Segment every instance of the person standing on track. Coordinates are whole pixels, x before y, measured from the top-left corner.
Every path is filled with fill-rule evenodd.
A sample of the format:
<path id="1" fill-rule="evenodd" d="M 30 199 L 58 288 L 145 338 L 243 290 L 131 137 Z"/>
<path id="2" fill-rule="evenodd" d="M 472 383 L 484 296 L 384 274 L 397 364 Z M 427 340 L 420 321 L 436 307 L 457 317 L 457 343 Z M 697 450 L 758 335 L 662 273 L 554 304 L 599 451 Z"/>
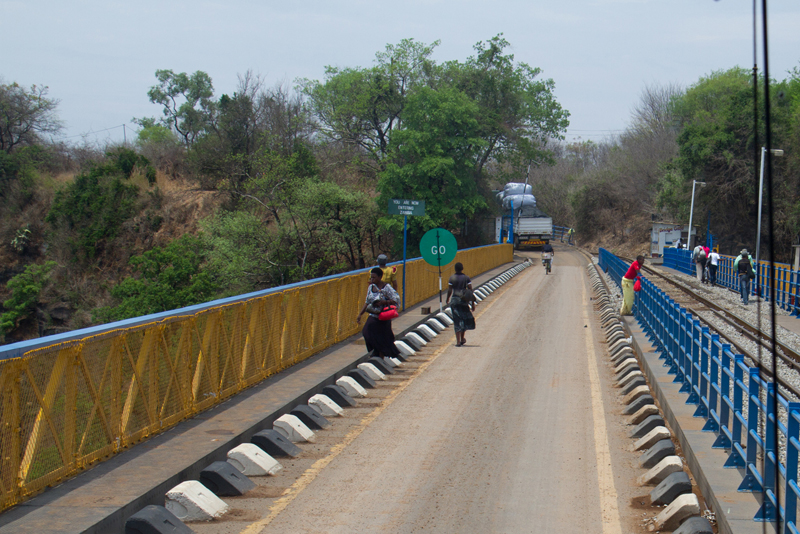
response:
<path id="1" fill-rule="evenodd" d="M 643 255 L 638 255 L 636 259 L 631 265 L 622 279 L 623 303 L 620 311 L 620 315 L 627 316 L 632 315 L 632 310 L 634 302 L 634 283 L 636 278 L 639 274 L 640 269 L 645 264 L 645 259 Z"/>
<path id="2" fill-rule="evenodd" d="M 738 273 L 739 283 L 739 288 L 744 306 L 749 304 L 750 285 L 750 281 L 755 278 L 756 274 L 753 266 L 754 262 L 747 249 L 743 249 L 738 257 L 734 260 L 734 271 Z"/>
<path id="3" fill-rule="evenodd" d="M 702 245 L 697 245 L 693 250 L 692 255 L 692 259 L 695 263 L 696 267 L 696 274 L 698 281 L 703 282 L 703 275 L 707 258 L 706 253 Z"/>
<path id="4" fill-rule="evenodd" d="M 716 277 L 720 256 L 716 251 L 712 250 L 709 255 L 707 261 L 708 265 L 709 281 L 713 288 L 716 284 Z"/>

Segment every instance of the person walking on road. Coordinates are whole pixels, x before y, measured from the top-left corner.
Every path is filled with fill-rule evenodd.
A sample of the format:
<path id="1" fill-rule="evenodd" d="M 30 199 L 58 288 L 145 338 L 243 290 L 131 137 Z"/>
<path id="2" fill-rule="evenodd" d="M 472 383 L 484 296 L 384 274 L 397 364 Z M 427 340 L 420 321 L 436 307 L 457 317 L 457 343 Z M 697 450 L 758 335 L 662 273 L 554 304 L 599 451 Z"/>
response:
<path id="1" fill-rule="evenodd" d="M 709 277 L 709 281 L 712 287 L 716 286 L 716 276 L 720 259 L 720 255 L 716 251 L 712 250 L 709 255 L 707 260 L 707 264 Z"/>
<path id="2" fill-rule="evenodd" d="M 692 255 L 692 259 L 695 263 L 696 267 L 696 274 L 698 281 L 703 282 L 705 265 L 706 264 L 707 256 L 704 247 L 701 245 L 697 245 L 693 250 Z"/>
<path id="3" fill-rule="evenodd" d="M 377 258 L 378 267 L 382 270 L 383 276 L 382 280 L 386 283 L 390 284 L 397 291 L 397 266 L 392 266 L 387 266 L 388 257 L 384 254 L 379 254 Z"/>
<path id="4" fill-rule="evenodd" d="M 734 271 L 738 273 L 739 285 L 740 294 L 744 305 L 749 305 L 750 285 L 751 280 L 755 279 L 756 274 L 754 267 L 754 262 L 747 249 L 743 249 L 738 257 L 734 260 Z"/>
<path id="5" fill-rule="evenodd" d="M 572 227 L 570 227 L 568 233 L 568 243 L 569 245 L 573 245 L 574 244 L 573 240 L 575 231 L 574 230 Z"/>
<path id="6" fill-rule="evenodd" d="M 365 340 L 367 350 L 372 352 L 374 356 L 395 357 L 400 354 L 394 343 L 395 339 L 391 326 L 391 320 L 379 320 L 379 314 L 386 305 L 399 305 L 399 296 L 392 286 L 382 280 L 383 272 L 378 266 L 370 270 L 370 282 L 364 304 L 356 319 L 356 323 L 360 325 L 361 317 L 366 312 L 369 316 L 363 327 L 362 334 Z"/>
<path id="7" fill-rule="evenodd" d="M 634 283 L 636 278 L 639 274 L 640 269 L 645 264 L 645 259 L 643 255 L 639 255 L 631 265 L 622 279 L 623 303 L 620 311 L 620 315 L 627 316 L 632 315 L 632 310 L 634 302 Z"/>
<path id="8" fill-rule="evenodd" d="M 472 313 L 475 309 L 475 298 L 472 292 L 471 279 L 467 275 L 463 273 L 463 264 L 459 262 L 454 265 L 455 273 L 448 279 L 448 290 L 445 302 L 450 303 L 453 316 L 454 325 L 454 329 L 456 336 L 456 347 L 460 347 L 466 344 L 465 334 L 466 330 L 475 330 L 475 320 Z"/>

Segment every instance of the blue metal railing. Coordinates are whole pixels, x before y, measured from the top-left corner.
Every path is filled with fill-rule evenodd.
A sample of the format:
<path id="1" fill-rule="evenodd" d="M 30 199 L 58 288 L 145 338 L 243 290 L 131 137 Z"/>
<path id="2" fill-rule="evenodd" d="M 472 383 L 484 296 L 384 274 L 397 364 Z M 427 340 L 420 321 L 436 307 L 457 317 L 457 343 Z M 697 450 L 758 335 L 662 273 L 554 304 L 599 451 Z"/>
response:
<path id="1" fill-rule="evenodd" d="M 568 242 L 568 234 L 570 227 L 562 226 L 553 226 L 553 240 L 558 240 L 562 242 Z"/>
<path id="2" fill-rule="evenodd" d="M 760 260 L 757 270 L 757 280 L 753 281 L 750 288 L 751 295 L 755 295 L 760 291 L 762 297 L 768 301 L 772 285 L 774 285 L 776 305 L 796 316 L 800 314 L 800 271 L 791 270 L 784 264 L 775 264 L 775 279 L 769 278 L 769 267 L 767 262 Z M 663 265 L 689 275 L 695 275 L 695 265 L 691 258 L 691 251 L 684 249 L 664 248 Z M 721 256 L 717 273 L 717 284 L 740 292 L 738 276 L 733 267 L 735 258 L 730 256 Z"/>
<path id="3" fill-rule="evenodd" d="M 680 390 L 688 395 L 686 403 L 696 406 L 694 416 L 707 419 L 703 430 L 718 435 L 712 447 L 726 450 L 730 454 L 723 467 L 742 469 L 744 476 L 738 491 L 760 493 L 762 505 L 754 517 L 754 521 L 776 521 L 780 516 L 784 526 L 782 533 L 796 533 L 797 502 L 800 492 L 798 485 L 798 460 L 800 456 L 800 403 L 790 402 L 777 391 L 773 382 L 767 382 L 760 374 L 759 369 L 747 366 L 743 355 L 732 353 L 730 345 L 721 343 L 718 334 L 713 334 L 688 312 L 642 275 L 641 280 L 642 289 L 635 297 L 634 314 L 658 352 L 674 382 L 681 385 Z M 600 266 L 619 285 L 628 265 L 605 249 L 600 249 Z M 787 444 L 785 466 L 778 461 L 778 445 L 775 440 L 775 425 Z M 776 464 L 783 479 L 784 507 L 780 506 L 775 495 L 776 483 L 775 470 Z M 678 253 L 673 267 L 687 273 L 685 251 L 672 251 Z M 759 416 L 765 421 L 765 439 L 759 435 Z M 786 425 L 779 419 L 779 408 L 785 411 Z M 759 468 L 759 456 L 764 458 L 763 475 Z"/>

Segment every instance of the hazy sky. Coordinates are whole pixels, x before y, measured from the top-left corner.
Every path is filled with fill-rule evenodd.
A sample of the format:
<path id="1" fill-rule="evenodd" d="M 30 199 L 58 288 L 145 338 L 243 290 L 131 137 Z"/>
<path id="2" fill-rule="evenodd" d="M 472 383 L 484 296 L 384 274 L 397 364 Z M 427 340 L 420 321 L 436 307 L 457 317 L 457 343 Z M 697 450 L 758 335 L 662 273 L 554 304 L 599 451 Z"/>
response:
<path id="1" fill-rule="evenodd" d="M 0 0 L 0 77 L 6 83 L 49 85 L 51 97 L 61 100 L 58 112 L 66 127 L 64 133 L 72 142 L 119 140 L 132 117 L 160 116 L 160 108 L 149 103 L 146 92 L 154 83 L 157 68 L 183 72 L 206 71 L 212 78 L 217 96 L 235 91 L 238 75 L 250 69 L 263 76 L 270 86 L 282 81 L 293 86 L 296 78 L 322 79 L 325 65 L 371 67 L 376 52 L 407 37 L 423 42 L 442 41 L 434 55 L 435 61 L 464 60 L 473 53 L 473 45 L 503 32 L 517 60 L 542 69 L 542 77 L 554 79 L 556 99 L 571 113 L 567 139 L 599 139 L 624 129 L 645 85 L 676 83 L 688 87 L 705 74 L 737 66 L 752 68 L 752 2 L 725 0 L 591 0 L 540 1 L 406 0 L 402 2 L 346 0 L 292 2 L 250 1 L 92 0 L 88 1 Z M 771 0 L 769 4 L 770 75 L 783 80 L 788 70 L 800 64 L 800 4 L 795 0 Z M 763 63 L 759 36 L 759 67 Z"/>

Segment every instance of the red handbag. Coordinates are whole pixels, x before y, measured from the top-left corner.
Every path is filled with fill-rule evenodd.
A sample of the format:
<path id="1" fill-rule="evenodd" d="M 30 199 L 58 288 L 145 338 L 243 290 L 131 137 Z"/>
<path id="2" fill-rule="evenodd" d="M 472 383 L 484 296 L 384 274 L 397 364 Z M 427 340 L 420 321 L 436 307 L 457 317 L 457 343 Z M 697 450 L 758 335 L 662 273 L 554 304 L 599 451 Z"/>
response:
<path id="1" fill-rule="evenodd" d="M 641 291 L 642 288 L 641 287 L 640 279 L 637 277 L 633 288 L 635 292 L 637 292 Z"/>
<path id="2" fill-rule="evenodd" d="M 378 319 L 384 321 L 391 320 L 399 316 L 397 309 L 397 306 L 392 304 L 392 305 L 385 306 L 382 310 L 378 315 Z"/>

